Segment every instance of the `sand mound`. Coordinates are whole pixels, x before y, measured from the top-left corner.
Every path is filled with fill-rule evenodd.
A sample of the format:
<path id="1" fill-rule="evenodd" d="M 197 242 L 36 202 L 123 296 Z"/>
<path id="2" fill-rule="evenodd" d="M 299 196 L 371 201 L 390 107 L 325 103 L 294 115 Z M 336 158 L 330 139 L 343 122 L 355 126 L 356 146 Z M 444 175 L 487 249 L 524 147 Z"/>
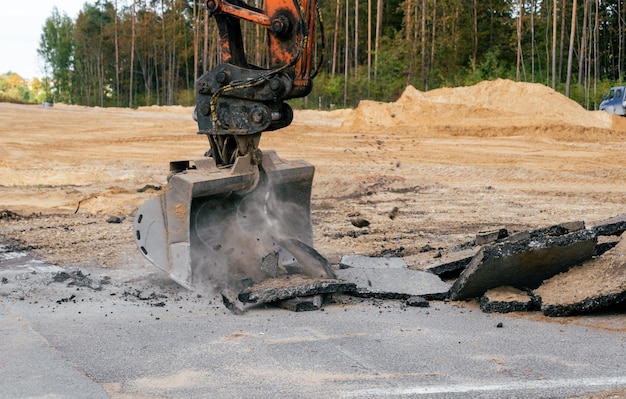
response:
<path id="1" fill-rule="evenodd" d="M 407 87 L 401 97 L 395 103 L 385 103 L 370 101 L 362 101 L 354 112 L 347 116 L 342 128 L 352 130 L 368 130 L 372 128 L 417 127 L 427 131 L 429 127 L 445 126 L 474 127 L 484 126 L 500 128 L 546 125 L 553 126 L 559 125 L 601 129 L 611 129 L 613 117 L 603 112 L 586 110 L 574 101 L 543 85 L 510 81 L 501 79 L 493 81 L 485 81 L 470 87 L 445 88 L 422 92 L 411 86 Z"/>

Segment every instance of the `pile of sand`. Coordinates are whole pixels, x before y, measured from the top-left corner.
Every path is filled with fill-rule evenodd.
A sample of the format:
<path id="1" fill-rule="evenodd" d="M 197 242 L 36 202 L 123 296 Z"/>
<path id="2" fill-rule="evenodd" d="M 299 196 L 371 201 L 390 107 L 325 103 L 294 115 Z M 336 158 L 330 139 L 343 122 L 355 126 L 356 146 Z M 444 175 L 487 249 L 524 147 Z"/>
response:
<path id="1" fill-rule="evenodd" d="M 347 116 L 342 126 L 345 130 L 369 130 L 378 128 L 389 129 L 411 127 L 425 131 L 453 126 L 457 128 L 512 128 L 545 126 L 554 126 L 599 129 L 614 129 L 613 116 L 601 111 L 587 111 L 574 101 L 544 85 L 518 82 L 500 79 L 493 81 L 485 81 L 470 87 L 445 88 L 422 92 L 411 86 L 407 87 L 402 95 L 395 103 L 385 103 L 370 101 L 362 101 L 354 112 Z"/>

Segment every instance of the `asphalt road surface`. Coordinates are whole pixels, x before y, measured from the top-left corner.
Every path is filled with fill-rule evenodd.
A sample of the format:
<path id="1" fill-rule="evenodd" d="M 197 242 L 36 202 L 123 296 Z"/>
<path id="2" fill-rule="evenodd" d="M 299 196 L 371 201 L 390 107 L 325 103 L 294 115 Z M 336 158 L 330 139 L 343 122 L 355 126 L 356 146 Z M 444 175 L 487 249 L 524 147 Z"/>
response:
<path id="1" fill-rule="evenodd" d="M 136 264 L 123 271 L 98 268 L 62 269 L 36 261 L 23 254 L 5 253 L 0 266 L 0 385 L 2 398 L 303 398 L 560 398 L 626 387 L 626 337 L 623 333 L 488 314 L 458 304 L 433 301 L 428 308 L 405 307 L 401 301 L 366 299 L 338 296 L 321 310 L 298 313 L 267 306 L 256 306 L 239 316 L 231 314 L 216 298 L 202 297 L 181 288 L 153 269 Z"/>

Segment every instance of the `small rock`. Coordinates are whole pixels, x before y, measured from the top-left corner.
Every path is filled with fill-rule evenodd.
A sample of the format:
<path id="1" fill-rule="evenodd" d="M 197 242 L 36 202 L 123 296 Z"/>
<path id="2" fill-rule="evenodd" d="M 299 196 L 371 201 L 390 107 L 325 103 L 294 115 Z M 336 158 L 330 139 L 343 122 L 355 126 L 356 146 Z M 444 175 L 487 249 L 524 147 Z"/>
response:
<path id="1" fill-rule="evenodd" d="M 367 220 L 363 218 L 359 217 L 354 217 L 350 219 L 351 224 L 356 227 L 359 228 L 368 227 L 370 224 L 371 223 Z"/>
<path id="2" fill-rule="evenodd" d="M 412 296 L 407 299 L 405 303 L 407 306 L 418 307 L 429 307 L 429 301 L 424 298 L 420 296 Z"/>
<path id="3" fill-rule="evenodd" d="M 503 328 L 503 324 L 504 323 L 500 322 L 495 326 L 498 328 Z"/>
<path id="4" fill-rule="evenodd" d="M 123 219 L 121 217 L 115 216 L 108 216 L 106 220 L 107 223 L 112 223 L 117 224 L 122 223 Z"/>
<path id="5" fill-rule="evenodd" d="M 388 217 L 392 220 L 394 220 L 396 217 L 399 210 L 399 208 L 397 207 L 393 207 L 393 209 L 389 212 Z"/>
<path id="6" fill-rule="evenodd" d="M 423 253 L 425 252 L 429 252 L 435 250 L 435 248 L 434 248 L 428 244 L 426 244 L 420 248 L 419 252 Z"/>
<path id="7" fill-rule="evenodd" d="M 158 185 L 151 184 L 147 184 L 141 188 L 137 189 L 137 192 L 160 191 L 162 188 L 162 186 Z"/>

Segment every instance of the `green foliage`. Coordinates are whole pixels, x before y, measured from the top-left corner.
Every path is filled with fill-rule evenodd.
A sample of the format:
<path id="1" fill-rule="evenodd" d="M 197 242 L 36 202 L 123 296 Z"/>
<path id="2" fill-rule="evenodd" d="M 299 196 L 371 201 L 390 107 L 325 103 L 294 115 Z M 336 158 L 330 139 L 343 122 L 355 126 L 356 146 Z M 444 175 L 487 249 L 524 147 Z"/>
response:
<path id="1" fill-rule="evenodd" d="M 333 0 L 318 0 L 324 24 L 326 47 L 316 47 L 314 58 L 323 57 L 325 61 L 308 98 L 290 100 L 293 107 L 330 109 L 356 106 L 360 100 L 394 101 L 409 83 L 421 91 L 445 86 L 471 85 L 481 81 L 499 78 L 516 79 L 517 61 L 517 26 L 520 2 L 509 0 L 472 1 L 462 0 L 386 0 L 382 2 L 382 33 L 376 44 L 376 2 Z M 203 0 L 117 2 L 99 1 L 86 2 L 75 21 L 53 9 L 42 30 L 39 53 L 45 64 L 45 78 L 40 91 L 13 88 L 10 96 L 27 101 L 59 101 L 93 106 L 194 105 L 194 64 L 200 71 L 205 58 L 209 69 L 215 67 L 219 58 L 219 40 L 214 20 L 209 20 L 205 39 Z M 597 40 L 597 76 L 592 79 L 587 73 L 584 85 L 571 84 L 571 97 L 588 108 L 596 108 L 601 94 L 624 75 L 623 34 L 616 10 L 617 0 L 598 2 L 589 8 L 588 21 L 594 21 L 596 4 L 600 25 L 592 39 L 590 25 L 586 41 Z M 552 2 L 523 0 L 522 4 L 520 80 L 551 84 L 551 55 Z M 263 45 L 267 32 L 244 22 L 243 37 L 251 63 L 267 65 L 269 55 Z M 587 2 L 579 1 L 579 7 L 573 76 L 577 78 L 580 57 L 591 63 L 592 53 L 581 54 L 583 8 Z M 569 31 L 571 11 L 567 5 L 563 19 L 559 8 L 557 31 Z M 564 72 L 557 80 L 559 91 L 563 91 Z M 557 58 L 567 60 L 567 43 L 563 55 L 556 53 Z M 7 89 L 0 89 L 2 95 L 9 95 Z M 194 15 L 193 5 L 200 7 Z M 354 17 L 358 5 L 358 22 Z M 372 49 L 368 55 L 368 38 Z M 198 46 L 195 60 L 194 43 Z M 346 5 L 349 9 L 346 23 Z"/>
<path id="2" fill-rule="evenodd" d="M 464 86 L 473 85 L 485 80 L 494 80 L 499 78 L 504 79 L 510 79 L 515 80 L 516 73 L 514 67 L 510 65 L 506 65 L 506 63 L 500 56 L 500 50 L 496 48 L 485 53 L 481 58 L 476 66 L 473 66 L 471 60 L 470 61 L 471 68 L 469 68 L 463 73 L 457 76 L 454 82 L 453 86 Z"/>
<path id="3" fill-rule="evenodd" d="M 0 102 L 8 102 L 26 104 L 36 102 L 41 102 L 44 95 L 43 92 L 41 83 L 38 79 L 34 79 L 30 82 L 28 82 L 19 75 L 12 72 L 8 72 L 0 75 Z"/>
<path id="4" fill-rule="evenodd" d="M 179 90 L 176 92 L 175 99 L 175 103 L 179 105 L 186 106 L 191 106 L 195 105 L 195 94 L 193 89 L 186 89 L 184 90 Z"/>

